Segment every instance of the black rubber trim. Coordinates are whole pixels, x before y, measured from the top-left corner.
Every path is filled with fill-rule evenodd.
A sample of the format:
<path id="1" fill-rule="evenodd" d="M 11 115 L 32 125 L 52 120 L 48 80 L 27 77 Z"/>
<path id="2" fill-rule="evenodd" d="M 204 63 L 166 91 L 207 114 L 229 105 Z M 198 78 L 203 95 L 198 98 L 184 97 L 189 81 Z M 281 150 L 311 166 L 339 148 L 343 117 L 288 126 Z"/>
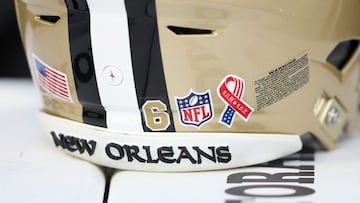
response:
<path id="1" fill-rule="evenodd" d="M 346 40 L 348 41 L 343 41 L 338 44 L 332 51 L 327 58 L 327 62 L 328 62 L 336 67 L 337 67 L 338 70 L 342 70 L 346 65 L 353 55 L 359 46 L 359 40 Z"/>
<path id="2" fill-rule="evenodd" d="M 70 51 L 73 71 L 77 94 L 79 100 L 83 107 L 83 122 L 87 124 L 103 127 L 107 127 L 106 120 L 106 112 L 102 106 L 98 90 L 93 59 L 91 42 L 90 31 L 90 15 L 88 6 L 86 0 L 65 0 L 68 12 L 68 25 L 69 35 Z"/>
<path id="3" fill-rule="evenodd" d="M 128 22 L 131 52 L 133 71 L 137 96 L 138 100 L 139 110 L 147 100 L 161 100 L 167 107 L 170 118 L 170 125 L 165 131 L 175 131 L 171 110 L 169 102 L 161 55 L 158 30 L 157 25 L 157 20 L 155 4 L 155 0 L 125 0 L 125 4 L 128 17 Z M 142 120 L 144 132 L 150 131 L 152 130 L 148 128 Z"/>

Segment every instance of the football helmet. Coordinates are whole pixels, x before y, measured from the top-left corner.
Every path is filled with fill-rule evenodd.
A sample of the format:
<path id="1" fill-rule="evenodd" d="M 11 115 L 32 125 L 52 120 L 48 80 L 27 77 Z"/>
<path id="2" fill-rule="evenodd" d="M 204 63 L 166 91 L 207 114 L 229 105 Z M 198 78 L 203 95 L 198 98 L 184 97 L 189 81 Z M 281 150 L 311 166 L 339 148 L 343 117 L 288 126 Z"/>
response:
<path id="1" fill-rule="evenodd" d="M 39 115 L 44 132 L 55 146 L 74 156 L 105 166 L 121 169 L 155 171 L 192 171 L 220 169 L 251 165 L 268 161 L 296 152 L 302 147 L 301 135 L 313 135 L 325 149 L 333 149 L 342 134 L 351 134 L 357 127 L 359 119 L 360 21 L 360 0 L 298 1 L 276 0 L 199 0 L 195 1 L 153 0 L 101 0 L 16 0 L 18 22 L 32 76 L 44 103 Z"/>

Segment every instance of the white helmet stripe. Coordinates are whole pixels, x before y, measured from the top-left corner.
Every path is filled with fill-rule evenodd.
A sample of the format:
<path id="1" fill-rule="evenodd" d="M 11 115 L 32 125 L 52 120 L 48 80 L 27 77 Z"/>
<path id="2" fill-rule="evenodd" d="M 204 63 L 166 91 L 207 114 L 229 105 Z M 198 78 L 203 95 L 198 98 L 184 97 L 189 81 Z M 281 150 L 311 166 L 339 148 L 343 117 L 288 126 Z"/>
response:
<path id="1" fill-rule="evenodd" d="M 109 129 L 122 130 L 143 131 L 141 117 L 139 110 L 135 88 L 131 59 L 128 29 L 128 24 L 124 1 L 114 0 L 105 0 L 101 1 L 93 0 L 87 0 L 90 13 L 91 43 L 92 42 L 95 71 L 101 102 L 105 109 L 107 114 L 107 125 Z"/>

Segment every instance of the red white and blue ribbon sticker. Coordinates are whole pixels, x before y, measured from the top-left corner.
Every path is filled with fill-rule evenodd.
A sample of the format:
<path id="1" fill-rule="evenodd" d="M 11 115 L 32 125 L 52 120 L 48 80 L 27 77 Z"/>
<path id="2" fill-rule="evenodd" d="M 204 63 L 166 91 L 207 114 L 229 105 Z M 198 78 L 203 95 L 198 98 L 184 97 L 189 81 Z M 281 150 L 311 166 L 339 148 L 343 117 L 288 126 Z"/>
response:
<path id="1" fill-rule="evenodd" d="M 233 75 L 227 75 L 220 84 L 218 88 L 218 95 L 226 105 L 224 110 L 221 115 L 219 122 L 225 125 L 230 128 L 232 125 L 236 114 L 238 114 L 243 120 L 247 122 L 251 114 L 255 110 L 251 106 L 246 103 L 242 98 L 245 90 L 245 83 L 243 79 L 237 76 Z"/>

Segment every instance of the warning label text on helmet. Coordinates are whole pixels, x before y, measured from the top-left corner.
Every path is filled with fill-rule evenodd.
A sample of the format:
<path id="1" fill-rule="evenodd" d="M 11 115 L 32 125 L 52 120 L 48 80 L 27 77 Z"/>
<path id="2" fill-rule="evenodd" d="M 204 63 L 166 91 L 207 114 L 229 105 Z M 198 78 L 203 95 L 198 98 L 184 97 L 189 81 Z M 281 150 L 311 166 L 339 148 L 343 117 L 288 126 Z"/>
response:
<path id="1" fill-rule="evenodd" d="M 291 60 L 285 64 L 269 72 L 261 77 L 261 78 L 254 81 L 254 85 L 256 98 L 256 109 L 259 110 L 277 102 L 282 99 L 286 97 L 306 84 L 309 80 L 309 69 L 308 56 L 309 55 L 305 54 Z"/>

